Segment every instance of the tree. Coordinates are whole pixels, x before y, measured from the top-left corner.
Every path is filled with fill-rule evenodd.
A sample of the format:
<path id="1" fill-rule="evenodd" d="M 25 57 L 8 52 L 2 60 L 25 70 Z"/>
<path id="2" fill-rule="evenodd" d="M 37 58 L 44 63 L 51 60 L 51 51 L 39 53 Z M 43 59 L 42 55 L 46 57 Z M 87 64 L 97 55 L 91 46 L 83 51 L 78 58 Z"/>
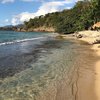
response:
<path id="1" fill-rule="evenodd" d="M 67 10 L 69 9 L 64 10 L 60 12 L 49 13 L 44 16 L 35 17 L 34 19 L 30 19 L 27 23 L 26 21 L 25 24 L 26 28 L 36 28 L 44 26 L 47 27 L 51 27 L 55 29 L 57 31 L 55 32 L 62 33 L 66 33 L 64 34 L 72 33 L 76 31 L 86 30 L 87 29 L 93 25 L 93 23 L 97 23 L 95 22 L 100 21 L 100 0 L 85 0 L 83 1 L 78 1 L 75 6 L 71 9 Z"/>
<path id="2" fill-rule="evenodd" d="M 92 12 L 92 14 L 91 12 L 94 22 L 95 23 L 99 21 L 100 21 L 100 0 L 91 0 Z"/>

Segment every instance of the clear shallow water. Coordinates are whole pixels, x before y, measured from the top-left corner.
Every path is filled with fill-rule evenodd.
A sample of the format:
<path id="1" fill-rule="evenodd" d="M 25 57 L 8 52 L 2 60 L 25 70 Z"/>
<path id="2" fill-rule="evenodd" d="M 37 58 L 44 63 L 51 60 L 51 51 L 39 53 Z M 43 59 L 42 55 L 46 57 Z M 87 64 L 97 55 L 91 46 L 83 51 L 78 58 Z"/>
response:
<path id="1" fill-rule="evenodd" d="M 37 58 L 37 56 L 40 54 L 37 54 L 41 51 L 36 48 L 35 47 L 40 44 L 41 44 L 43 40 L 44 41 L 51 38 L 49 35 L 50 35 L 50 33 L 36 32 L 22 32 L 6 31 L 0 31 L 0 43 L 1 41 L 0 46 L 0 78 L 3 78 L 7 76 L 8 77 L 14 75 L 14 74 L 19 72 L 27 68 L 29 68 L 29 63 L 33 61 L 35 62 Z"/>
<path id="2" fill-rule="evenodd" d="M 58 83 L 63 85 L 62 83 L 64 78 L 66 78 L 65 84 L 66 83 L 68 89 L 66 90 L 70 89 L 69 93 L 68 90 L 66 93 L 66 95 L 70 96 L 71 95 L 70 92 L 72 88 L 68 88 L 70 86 L 72 79 L 74 71 L 74 69 L 77 69 L 77 67 L 75 68 L 77 60 L 79 61 L 80 57 L 81 54 L 85 52 L 82 51 L 87 51 L 87 47 L 85 47 L 79 44 L 73 42 L 69 40 L 57 40 L 53 38 L 47 37 L 48 38 L 38 39 L 40 40 L 29 41 L 18 43 L 8 45 L 4 45 L 0 47 L 0 100 L 67 100 L 65 99 L 53 99 L 57 94 L 58 89 L 59 87 Z M 51 99 L 46 99 L 50 97 Z M 71 100 L 75 100 L 73 99 L 68 99 Z M 49 88 L 50 86 L 50 90 Z M 48 96 L 47 94 L 48 92 Z"/>
<path id="3" fill-rule="evenodd" d="M 17 61 L 19 60 L 19 61 L 22 61 L 23 62 L 23 64 L 20 62 L 19 65 L 16 66 L 15 69 L 13 69 L 13 66 L 11 67 L 11 63 L 10 66 L 8 67 L 9 63 L 5 66 L 6 68 L 5 71 L 7 71 L 8 73 L 5 74 L 6 76 L 7 74 L 9 75 L 8 73 L 10 73 L 10 74 L 14 72 L 14 73 L 16 73 L 16 74 L 14 74 L 13 76 L 6 77 L 4 79 L 1 79 L 0 83 L 1 85 L 0 85 L 0 96 L 1 98 L 0 99 L 3 100 L 4 99 L 4 100 L 10 100 L 11 98 L 13 98 L 13 100 L 38 100 L 38 98 L 37 97 L 40 96 L 41 93 L 43 97 L 43 94 L 42 93 L 43 93 L 44 89 L 46 89 L 47 87 L 51 86 L 52 83 L 57 82 L 57 81 L 62 80 L 63 76 L 65 75 L 65 73 L 68 73 L 70 71 L 70 69 L 75 68 L 73 66 L 74 65 L 75 59 L 76 58 L 76 54 L 78 54 L 74 51 L 77 48 L 76 45 L 72 42 L 71 41 L 60 41 L 60 40 L 54 40 L 54 39 L 52 39 L 48 41 L 48 39 L 45 41 L 44 42 L 42 41 L 42 44 L 41 45 L 39 45 L 37 47 L 35 47 L 35 50 L 39 50 L 39 51 L 37 51 L 35 53 L 37 53 L 38 56 L 35 56 L 35 58 L 34 57 L 35 54 L 33 53 L 33 51 L 31 51 L 29 49 L 30 53 L 28 53 L 28 56 L 25 57 L 25 56 L 23 57 L 23 59 L 22 58 L 20 59 L 21 56 L 20 55 L 19 53 L 18 55 L 14 56 L 15 58 L 19 56 L 18 60 L 15 61 L 16 64 L 18 64 L 18 62 L 16 62 Z M 20 68 L 24 68 L 24 70 L 21 71 L 21 72 L 18 72 L 16 73 L 18 67 L 18 70 L 21 70 Z M 27 68 L 23 67 L 23 64 L 26 66 Z M 9 72 L 9 68 L 10 68 L 10 71 L 13 70 L 12 72 Z M 30 59 L 30 57 L 33 57 L 31 58 L 31 61 L 28 61 Z M 35 59 L 37 58 L 37 60 L 34 62 Z M 28 45 L 25 46 L 32 47 Z M 10 61 L 12 61 L 12 59 L 10 58 Z M 26 53 L 23 54 L 23 55 L 26 55 Z M 28 43 L 32 45 L 32 43 Z M 26 57 L 27 57 L 27 60 L 26 60 Z M 8 71 L 7 71 L 7 68 L 8 68 Z M 44 100 L 44 99 L 41 99 L 41 100 Z M 23 62 L 25 60 L 25 62 Z M 33 49 L 34 50 L 34 48 Z M 7 61 L 7 60 L 5 59 Z M 19 67 L 20 66 L 20 68 Z"/>

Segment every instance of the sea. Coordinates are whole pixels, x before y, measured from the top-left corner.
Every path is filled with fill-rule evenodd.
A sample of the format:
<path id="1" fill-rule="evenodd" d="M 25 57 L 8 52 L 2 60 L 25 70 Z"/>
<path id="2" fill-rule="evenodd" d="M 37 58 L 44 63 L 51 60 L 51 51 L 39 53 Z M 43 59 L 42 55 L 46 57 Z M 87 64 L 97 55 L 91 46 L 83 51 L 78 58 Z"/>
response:
<path id="1" fill-rule="evenodd" d="M 58 39 L 54 37 L 54 33 L 40 32 L 24 32 L 4 31 L 0 31 L 0 100 L 66 100 L 66 98 L 69 100 L 74 100 L 75 95 L 73 93 L 73 88 L 72 88 L 75 81 L 74 77 L 77 76 L 75 72 L 76 72 L 78 68 L 77 63 L 82 62 L 80 58 L 84 57 L 89 50 L 88 46 L 83 44 L 83 45 L 78 42 L 74 40 L 68 39 L 66 40 L 62 39 Z"/>
<path id="2" fill-rule="evenodd" d="M 39 32 L 22 32 L 8 31 L 0 31 L 0 45 L 12 44 L 15 43 L 28 41 L 33 40 L 40 39 L 45 37 L 46 34 L 47 36 L 47 33 Z"/>

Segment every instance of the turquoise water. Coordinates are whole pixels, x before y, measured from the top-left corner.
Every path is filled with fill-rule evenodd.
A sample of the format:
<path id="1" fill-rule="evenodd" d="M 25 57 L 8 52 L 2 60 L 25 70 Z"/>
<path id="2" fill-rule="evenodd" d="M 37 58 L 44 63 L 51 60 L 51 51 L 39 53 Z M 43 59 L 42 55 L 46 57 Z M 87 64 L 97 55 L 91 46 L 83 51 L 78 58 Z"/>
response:
<path id="1" fill-rule="evenodd" d="M 50 39 L 49 33 L 37 32 L 22 32 L 6 31 L 0 31 L 0 78 L 4 78 L 7 77 L 12 76 L 16 73 L 18 73 L 30 67 L 30 63 L 34 62 L 36 61 L 38 56 L 41 51 L 41 49 L 35 47 L 38 45 L 42 44 L 42 41 L 44 41 L 48 39 L 48 38 Z"/>
<path id="2" fill-rule="evenodd" d="M 14 42 L 20 42 L 25 41 L 36 38 L 41 37 L 46 37 L 44 36 L 48 33 L 38 32 L 21 32 L 7 31 L 0 31 L 0 45 L 9 44 L 13 43 Z"/>

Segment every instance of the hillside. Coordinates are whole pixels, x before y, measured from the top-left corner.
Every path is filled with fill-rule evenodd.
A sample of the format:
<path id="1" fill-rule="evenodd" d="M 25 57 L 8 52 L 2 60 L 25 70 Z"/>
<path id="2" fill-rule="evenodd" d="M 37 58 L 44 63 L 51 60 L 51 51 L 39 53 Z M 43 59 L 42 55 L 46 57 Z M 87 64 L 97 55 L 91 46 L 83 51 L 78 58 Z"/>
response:
<path id="1" fill-rule="evenodd" d="M 36 17 L 33 19 L 28 20 L 30 21 L 24 22 L 24 27 L 19 31 L 52 31 L 50 30 L 49 29 L 49 28 L 56 32 L 60 33 L 69 34 L 67 33 L 72 33 L 76 31 L 86 30 L 90 28 L 93 24 L 99 21 L 100 21 L 100 1 L 98 0 L 93 0 L 89 1 L 87 0 L 83 0 L 85 1 L 80 1 L 76 3 L 76 4 L 73 8 L 69 10 L 67 9 L 60 12 L 50 13 L 49 13 L 44 16 L 43 16 Z"/>

